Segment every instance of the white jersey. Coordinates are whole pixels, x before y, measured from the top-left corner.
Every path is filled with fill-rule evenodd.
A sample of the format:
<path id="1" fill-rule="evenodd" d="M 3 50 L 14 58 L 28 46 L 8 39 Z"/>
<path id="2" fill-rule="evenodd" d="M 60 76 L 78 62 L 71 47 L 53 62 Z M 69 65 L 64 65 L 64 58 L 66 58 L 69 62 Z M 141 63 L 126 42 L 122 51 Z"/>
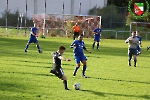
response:
<path id="1" fill-rule="evenodd" d="M 137 37 L 134 37 L 134 38 L 132 36 L 130 37 L 126 40 L 125 43 L 129 43 L 129 46 L 128 47 L 130 49 L 131 48 L 131 49 L 136 49 L 139 44 L 139 39 Z M 132 38 L 132 41 L 130 41 L 130 38 Z M 132 41 L 134 41 L 132 42 Z M 133 43 L 133 42 L 135 42 Z"/>

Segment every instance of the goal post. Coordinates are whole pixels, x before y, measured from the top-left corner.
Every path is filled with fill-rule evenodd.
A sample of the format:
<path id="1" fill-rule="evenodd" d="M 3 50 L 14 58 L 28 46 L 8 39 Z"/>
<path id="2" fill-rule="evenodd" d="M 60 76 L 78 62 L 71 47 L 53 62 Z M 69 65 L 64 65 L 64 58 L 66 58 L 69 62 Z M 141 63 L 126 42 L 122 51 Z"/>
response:
<path id="1" fill-rule="evenodd" d="M 150 23 L 146 22 L 130 22 L 130 34 L 128 35 L 131 35 L 131 32 L 134 31 L 139 31 L 141 36 L 142 36 L 142 38 L 146 40 L 150 40 Z"/>

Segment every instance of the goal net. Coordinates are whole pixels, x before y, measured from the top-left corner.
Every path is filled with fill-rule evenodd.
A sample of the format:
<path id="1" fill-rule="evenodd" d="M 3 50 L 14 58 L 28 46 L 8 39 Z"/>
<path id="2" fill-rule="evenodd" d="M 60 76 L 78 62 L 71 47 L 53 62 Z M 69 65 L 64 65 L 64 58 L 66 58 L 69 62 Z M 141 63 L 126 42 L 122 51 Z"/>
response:
<path id="1" fill-rule="evenodd" d="M 142 22 L 130 22 L 130 33 L 133 31 L 139 31 L 141 36 L 143 39 L 150 40 L 150 23 Z"/>
<path id="2" fill-rule="evenodd" d="M 87 36 L 87 38 L 93 35 L 92 34 L 93 29 L 97 27 L 97 25 L 101 25 L 101 16 L 82 16 L 70 15 L 54 14 L 41 14 L 33 15 L 35 14 L 31 15 L 31 17 L 34 23 L 38 24 L 39 26 L 40 31 L 44 34 L 42 35 L 58 36 L 66 36 L 70 37 L 72 34 L 72 28 L 74 24 L 75 26 L 75 23 L 79 23 L 77 24 L 79 25 L 81 29 L 81 33 L 83 33 L 86 38 Z"/>

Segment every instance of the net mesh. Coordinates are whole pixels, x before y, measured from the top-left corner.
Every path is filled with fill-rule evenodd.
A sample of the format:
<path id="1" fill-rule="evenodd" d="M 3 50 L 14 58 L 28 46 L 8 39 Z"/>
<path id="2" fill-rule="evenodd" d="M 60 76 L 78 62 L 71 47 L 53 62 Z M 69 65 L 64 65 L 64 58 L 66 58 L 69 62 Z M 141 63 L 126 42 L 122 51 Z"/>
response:
<path id="1" fill-rule="evenodd" d="M 149 40 L 150 38 L 150 23 L 142 22 L 131 22 L 130 25 L 130 33 L 133 31 L 139 31 L 141 36 L 142 36 L 143 39 Z"/>
<path id="2" fill-rule="evenodd" d="M 84 33 L 85 36 L 88 37 L 92 35 L 92 32 L 94 28 L 98 25 L 101 25 L 101 17 L 99 16 L 81 16 L 69 15 L 53 14 L 41 14 L 37 15 L 31 15 L 31 17 L 34 23 L 35 23 L 39 25 L 39 29 L 43 31 L 41 32 L 47 33 L 47 35 L 50 34 L 53 36 L 54 34 L 54 36 L 59 35 L 63 36 L 65 35 L 70 36 L 72 32 L 72 27 L 75 23 L 79 23 L 77 24 L 79 25 L 81 29 L 81 33 Z"/>

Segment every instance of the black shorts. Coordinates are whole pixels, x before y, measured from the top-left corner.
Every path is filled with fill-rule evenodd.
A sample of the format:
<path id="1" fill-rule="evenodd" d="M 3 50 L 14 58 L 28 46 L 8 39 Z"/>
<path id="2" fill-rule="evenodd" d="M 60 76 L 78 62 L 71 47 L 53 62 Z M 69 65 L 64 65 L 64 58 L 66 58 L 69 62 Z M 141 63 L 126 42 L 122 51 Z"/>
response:
<path id="1" fill-rule="evenodd" d="M 63 77 L 64 73 L 61 67 L 55 67 L 53 68 L 54 73 L 56 73 L 55 75 L 59 78 L 61 79 Z M 56 74 L 57 74 L 57 75 Z"/>
<path id="2" fill-rule="evenodd" d="M 129 48 L 128 51 L 128 55 L 130 56 L 137 55 L 137 49 L 135 49 Z"/>
<path id="3" fill-rule="evenodd" d="M 75 37 L 79 36 L 79 32 L 74 32 L 74 37 Z"/>

